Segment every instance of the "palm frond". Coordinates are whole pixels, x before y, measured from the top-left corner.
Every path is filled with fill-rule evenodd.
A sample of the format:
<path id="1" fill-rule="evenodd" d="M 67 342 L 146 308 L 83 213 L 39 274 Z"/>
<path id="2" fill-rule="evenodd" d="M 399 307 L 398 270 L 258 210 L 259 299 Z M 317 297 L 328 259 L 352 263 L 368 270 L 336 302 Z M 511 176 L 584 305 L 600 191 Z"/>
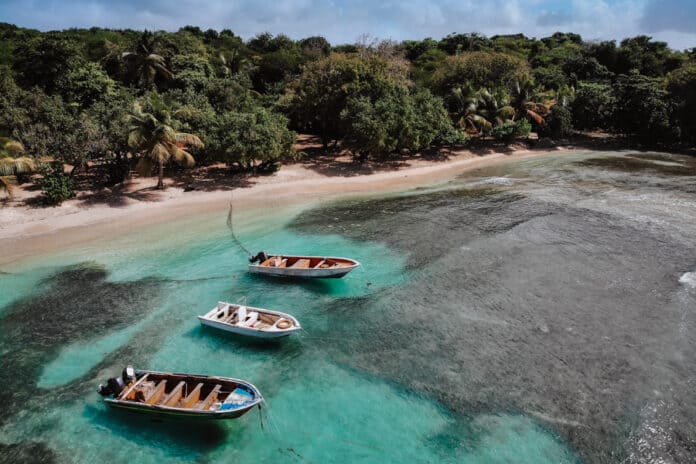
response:
<path id="1" fill-rule="evenodd" d="M 204 144 L 198 136 L 188 133 L 182 133 L 180 132 L 175 134 L 175 139 L 178 144 L 182 144 L 188 147 L 199 149 L 204 148 Z"/>
<path id="2" fill-rule="evenodd" d="M 177 163 L 186 167 L 191 167 L 195 165 L 195 160 L 193 156 L 185 150 L 182 149 L 174 145 L 171 148 L 171 154 L 173 158 Z"/>
<path id="3" fill-rule="evenodd" d="M 16 174 L 27 173 L 36 169 L 36 165 L 34 159 L 26 156 L 17 158 L 7 157 L 0 158 L 0 175 L 5 175 L 10 176 Z"/>
<path id="4" fill-rule="evenodd" d="M 156 143 L 150 151 L 149 156 L 152 160 L 157 162 L 166 163 L 170 158 L 172 154 L 168 148 L 164 144 L 160 143 Z"/>
<path id="5" fill-rule="evenodd" d="M 11 156 L 15 156 L 20 155 L 25 152 L 25 148 L 21 142 L 13 140 L 9 140 L 2 145 L 3 152 L 4 151 Z"/>
<path id="6" fill-rule="evenodd" d="M 515 109 L 511 106 L 507 105 L 509 106 L 504 106 L 497 110 L 496 115 L 504 120 L 506 120 L 513 119 L 515 115 Z"/>
<path id="7" fill-rule="evenodd" d="M 530 109 L 526 109 L 526 114 L 532 118 L 538 125 L 542 125 L 544 122 L 544 118 L 536 112 Z"/>
<path id="8" fill-rule="evenodd" d="M 7 193 L 8 197 L 13 198 L 14 189 L 16 185 L 16 176 L 0 176 L 0 191 L 4 191 Z"/>

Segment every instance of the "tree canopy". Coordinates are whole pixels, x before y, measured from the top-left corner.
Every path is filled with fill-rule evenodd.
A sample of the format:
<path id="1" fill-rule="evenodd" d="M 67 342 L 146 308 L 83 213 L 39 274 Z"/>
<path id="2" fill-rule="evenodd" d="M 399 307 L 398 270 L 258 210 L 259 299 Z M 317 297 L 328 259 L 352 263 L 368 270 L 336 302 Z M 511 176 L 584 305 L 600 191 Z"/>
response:
<path id="1" fill-rule="evenodd" d="M 70 167 L 66 175 L 72 177 L 94 164 L 105 168 L 101 183 L 121 182 L 141 159 L 151 159 L 166 172 L 166 160 L 177 159 L 187 165 L 194 154 L 198 165 L 221 162 L 239 169 L 267 168 L 294 154 L 293 146 L 297 131 L 317 135 L 326 149 L 339 142 L 359 158 L 383 159 L 393 153 L 420 150 L 436 144 L 462 143 L 466 138 L 494 136 L 505 142 L 534 130 L 542 136 L 566 136 L 574 130 L 604 130 L 625 134 L 646 145 L 693 144 L 696 139 L 696 52 L 671 50 L 666 43 L 642 36 L 616 41 L 588 42 L 577 34 L 560 32 L 539 39 L 517 34 L 486 36 L 475 33 L 453 33 L 443 37 L 399 42 L 364 39 L 355 44 L 333 44 L 315 34 L 298 40 L 265 32 L 245 41 L 228 29 L 217 31 L 188 25 L 175 32 L 118 30 L 96 28 L 43 32 L 0 23 L 0 135 L 21 144 L 37 169 L 45 157 Z M 72 183 L 58 178 L 57 190 Z M 152 102 L 166 102 L 161 113 Z M 136 125 L 141 137 L 135 142 Z"/>

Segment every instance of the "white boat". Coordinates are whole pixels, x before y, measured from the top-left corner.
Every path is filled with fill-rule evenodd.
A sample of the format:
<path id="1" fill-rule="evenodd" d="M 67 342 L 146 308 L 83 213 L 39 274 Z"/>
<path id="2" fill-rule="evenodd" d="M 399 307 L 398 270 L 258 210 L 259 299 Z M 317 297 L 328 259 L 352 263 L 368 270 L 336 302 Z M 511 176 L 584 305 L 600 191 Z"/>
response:
<path id="1" fill-rule="evenodd" d="M 276 276 L 300 278 L 340 278 L 344 276 L 360 265 L 358 261 L 348 258 L 316 256 L 278 255 L 272 255 L 261 252 L 250 259 L 249 271 L 253 273 Z"/>
<path id="2" fill-rule="evenodd" d="M 300 324 L 297 319 L 286 313 L 266 309 L 234 304 L 223 302 L 219 302 L 216 307 L 203 316 L 198 316 L 199 321 L 203 325 L 238 334 L 261 338 L 278 338 L 286 336 L 301 329 Z"/>

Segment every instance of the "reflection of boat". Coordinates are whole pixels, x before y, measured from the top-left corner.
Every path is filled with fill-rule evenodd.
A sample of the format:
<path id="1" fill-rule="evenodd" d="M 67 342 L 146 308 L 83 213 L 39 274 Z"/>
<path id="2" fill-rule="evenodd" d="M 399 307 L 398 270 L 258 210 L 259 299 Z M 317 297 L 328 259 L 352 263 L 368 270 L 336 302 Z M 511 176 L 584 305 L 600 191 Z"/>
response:
<path id="1" fill-rule="evenodd" d="M 342 277 L 360 265 L 358 261 L 349 258 L 331 257 L 309 256 L 281 255 L 268 255 L 263 252 L 261 252 L 250 259 L 249 271 L 254 273 L 277 276 L 305 278 L 338 278 Z"/>
<path id="2" fill-rule="evenodd" d="M 198 316 L 201 324 L 234 333 L 263 338 L 277 338 L 286 336 L 301 329 L 299 322 L 292 316 L 288 314 L 271 310 L 227 303 L 220 301 L 215 308 L 203 316 Z"/>
<path id="3" fill-rule="evenodd" d="M 240 417 L 262 401 L 262 396 L 255 386 L 246 381 L 224 377 L 171 373 L 142 370 L 135 370 L 129 365 L 119 377 L 109 379 L 106 385 L 100 385 L 98 391 L 112 407 L 155 415 L 180 418 L 201 419 L 232 419 Z"/>

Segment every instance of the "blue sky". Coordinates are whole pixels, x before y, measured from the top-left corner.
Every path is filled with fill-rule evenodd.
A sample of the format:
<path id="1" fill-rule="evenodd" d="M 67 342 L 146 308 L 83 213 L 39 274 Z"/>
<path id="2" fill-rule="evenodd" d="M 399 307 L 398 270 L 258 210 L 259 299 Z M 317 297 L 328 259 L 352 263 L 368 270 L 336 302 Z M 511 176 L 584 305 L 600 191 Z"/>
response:
<path id="1" fill-rule="evenodd" d="M 284 33 L 296 39 L 316 34 L 324 35 L 333 43 L 353 42 L 363 33 L 379 38 L 400 40 L 410 38 L 441 37 L 451 32 L 477 32 L 489 35 L 521 32 L 533 37 L 542 37 L 560 30 L 580 33 L 585 39 L 620 39 L 641 34 L 650 35 L 679 49 L 696 47 L 696 0 L 409 0 L 400 2 L 387 0 L 279 0 L 268 2 L 251 0 L 0 0 L 0 21 L 45 30 L 94 26 L 119 28 L 175 30 L 188 24 L 217 29 L 229 28 L 246 39 L 260 32 Z"/>

